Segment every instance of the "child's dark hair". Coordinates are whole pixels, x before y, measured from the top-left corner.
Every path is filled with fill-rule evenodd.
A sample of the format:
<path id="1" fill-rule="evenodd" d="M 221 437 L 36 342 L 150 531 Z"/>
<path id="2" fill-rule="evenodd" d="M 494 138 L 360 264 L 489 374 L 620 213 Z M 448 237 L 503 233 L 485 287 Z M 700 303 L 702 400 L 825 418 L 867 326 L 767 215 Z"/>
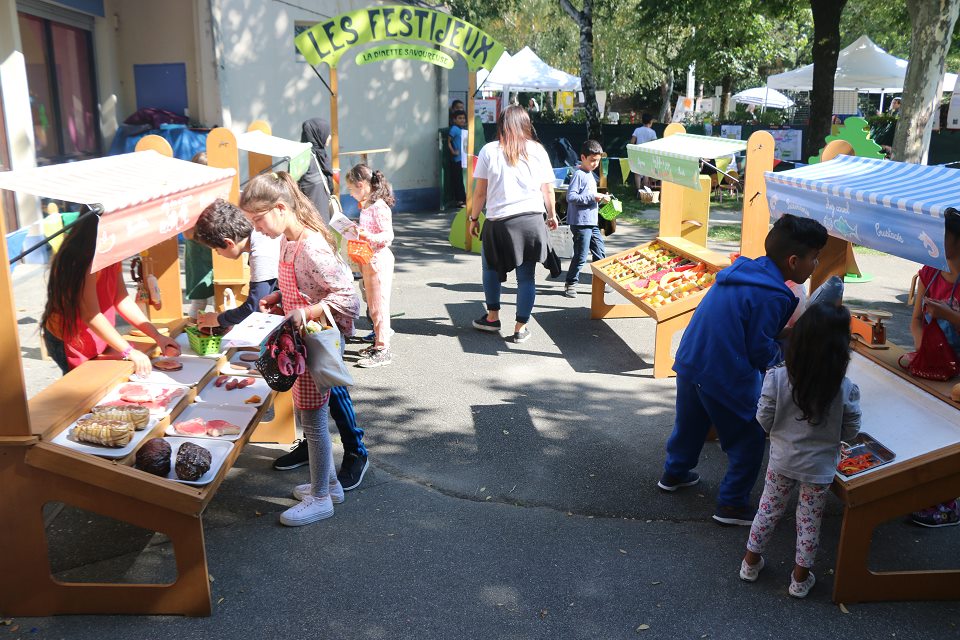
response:
<path id="1" fill-rule="evenodd" d="M 644 126 L 645 125 L 651 124 L 653 120 L 653 116 L 651 114 L 647 113 L 643 113 L 641 117 L 641 122 Z"/>
<path id="2" fill-rule="evenodd" d="M 223 199 L 218 198 L 201 212 L 195 227 L 194 238 L 197 242 L 214 249 L 223 249 L 227 247 L 226 239 L 238 243 L 250 236 L 254 228 L 239 208 Z"/>
<path id="3" fill-rule="evenodd" d="M 66 233 L 62 244 L 51 262 L 48 283 L 48 295 L 40 326 L 45 327 L 50 316 L 59 316 L 61 336 L 72 336 L 77 330 L 77 314 L 84 291 L 84 282 L 96 253 L 99 217 L 93 213 L 88 213 L 89 207 L 83 205 L 80 210 L 80 216 Z"/>
<path id="4" fill-rule="evenodd" d="M 960 238 L 960 212 L 957 208 L 949 207 L 944 212 L 944 226 L 945 232 L 955 238 Z"/>
<path id="5" fill-rule="evenodd" d="M 391 207 L 395 204 L 395 200 L 391 186 L 381 171 L 377 170 L 372 170 L 366 165 L 362 163 L 354 166 L 347 174 L 346 178 L 350 183 L 357 184 L 364 182 L 370 183 L 371 193 L 369 197 L 368 205 L 379 199 L 383 200 L 387 205 Z"/>
<path id="6" fill-rule="evenodd" d="M 787 372 L 792 386 L 793 401 L 801 412 L 801 420 L 817 423 L 825 416 L 839 390 L 850 360 L 850 312 L 844 305 L 817 303 L 807 308 L 794 326 L 785 355 Z"/>
<path id="7" fill-rule="evenodd" d="M 208 160 L 207 155 L 205 151 L 199 151 L 191 158 L 191 162 L 206 165 L 208 164 Z"/>
<path id="8" fill-rule="evenodd" d="M 458 110 L 460 109 L 453 111 L 451 114 L 451 118 L 455 119 L 456 118 L 462 115 L 465 117 L 467 113 L 463 110 Z"/>
<path id="9" fill-rule="evenodd" d="M 828 235 L 826 228 L 816 220 L 798 217 L 790 214 L 784 214 L 774 223 L 765 240 L 765 249 L 766 255 L 779 265 L 784 262 L 791 256 L 806 256 L 812 251 L 818 251 L 826 245 Z"/>
<path id="10" fill-rule="evenodd" d="M 588 157 L 595 155 L 602 155 L 603 151 L 602 146 L 596 140 L 588 139 L 583 144 L 580 152 L 581 156 Z"/>

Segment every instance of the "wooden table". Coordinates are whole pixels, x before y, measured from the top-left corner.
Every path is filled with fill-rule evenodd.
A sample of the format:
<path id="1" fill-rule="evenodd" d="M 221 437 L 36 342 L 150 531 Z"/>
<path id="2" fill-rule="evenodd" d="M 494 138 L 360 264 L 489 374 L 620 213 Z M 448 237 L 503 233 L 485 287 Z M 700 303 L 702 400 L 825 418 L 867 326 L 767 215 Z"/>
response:
<path id="1" fill-rule="evenodd" d="M 351 155 L 360 156 L 362 163 L 369 166 L 368 155 L 371 154 L 387 153 L 391 151 L 391 148 L 381 148 L 352 151 L 340 151 L 340 155 Z"/>
<path id="2" fill-rule="evenodd" d="M 119 460 L 108 460 L 54 444 L 49 441 L 99 401 L 107 391 L 127 380 L 134 367 L 127 361 L 93 360 L 82 364 L 29 401 L 29 409 L 34 441 L 20 446 L 0 447 L 0 548 L 4 549 L 4 569 L 0 573 L 0 607 L 7 615 L 38 616 L 61 614 L 177 614 L 203 616 L 211 614 L 210 589 L 201 516 L 249 439 L 261 428 L 291 418 L 280 399 L 289 400 L 289 395 L 272 392 L 256 413 L 251 424 L 236 442 L 215 478 L 206 486 L 190 486 L 133 469 L 135 452 Z M 51 576 L 42 510 L 47 502 L 61 502 L 152 531 L 162 532 L 170 539 L 175 555 L 177 578 L 172 584 L 126 584 L 64 583 Z M 227 357 L 221 357 L 206 375 L 179 400 L 170 414 L 154 427 L 149 436 L 161 437 L 169 424 L 196 398 L 197 390 L 218 374 Z M 277 416 L 269 424 L 259 422 L 274 399 Z"/>
<path id="3" fill-rule="evenodd" d="M 960 570 L 921 571 L 872 571 L 868 564 L 871 539 L 875 528 L 886 521 L 958 497 L 960 491 L 960 404 L 950 401 L 949 390 L 957 380 L 942 383 L 911 378 L 895 362 L 904 351 L 894 344 L 887 350 L 872 350 L 858 344 L 854 348 L 848 375 L 861 388 L 862 429 L 896 454 L 895 461 L 849 478 L 837 475 L 832 488 L 845 505 L 836 565 L 833 600 L 839 603 L 898 600 L 960 600 Z"/>

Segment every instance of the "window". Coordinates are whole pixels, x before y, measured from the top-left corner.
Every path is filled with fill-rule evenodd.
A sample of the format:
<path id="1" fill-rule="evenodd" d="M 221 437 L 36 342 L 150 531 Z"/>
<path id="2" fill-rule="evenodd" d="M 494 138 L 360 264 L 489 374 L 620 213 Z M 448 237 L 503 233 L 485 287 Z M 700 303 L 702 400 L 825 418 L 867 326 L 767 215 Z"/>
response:
<path id="1" fill-rule="evenodd" d="M 43 164 L 98 155 L 100 151 L 99 137 L 99 119 L 95 94 L 91 33 L 87 30 L 25 13 L 19 13 L 18 17 L 27 73 L 38 163 Z"/>

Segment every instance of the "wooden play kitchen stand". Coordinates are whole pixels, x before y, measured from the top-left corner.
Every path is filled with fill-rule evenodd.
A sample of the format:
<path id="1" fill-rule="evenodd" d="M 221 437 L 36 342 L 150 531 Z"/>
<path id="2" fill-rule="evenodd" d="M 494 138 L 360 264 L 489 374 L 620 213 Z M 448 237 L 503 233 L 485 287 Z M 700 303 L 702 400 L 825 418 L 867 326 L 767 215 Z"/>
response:
<path id="1" fill-rule="evenodd" d="M 0 268 L 0 359 L 7 364 L 0 373 L 0 401 L 4 414 L 0 427 L 0 543 L 6 555 L 0 575 L 0 611 L 7 615 L 28 616 L 76 613 L 209 615 L 212 607 L 201 516 L 248 440 L 257 432 L 264 412 L 276 396 L 275 419 L 262 425 L 272 432 L 274 423 L 291 421 L 288 394 L 262 393 L 263 402 L 232 446 L 215 476 L 205 486 L 189 486 L 132 468 L 135 451 L 112 461 L 51 442 L 72 423 L 133 373 L 132 363 L 114 360 L 92 360 L 84 363 L 27 402 L 10 272 Z M 2 174 L 0 185 L 41 195 L 51 188 L 74 196 L 69 199 L 103 202 L 105 211 L 99 221 L 98 257 L 111 264 L 143 251 L 146 264 L 161 282 L 164 303 L 159 310 L 151 309 L 151 321 L 174 337 L 183 329 L 176 233 L 193 225 L 204 205 L 228 194 L 231 172 L 166 158 L 151 151 Z M 51 575 L 43 515 L 44 505 L 60 502 L 169 536 L 175 554 L 177 577 L 173 584 L 110 584 L 61 582 Z M 226 357 L 222 355 L 198 381 L 193 381 L 166 417 L 150 428 L 150 436 L 161 436 L 168 424 L 193 402 L 199 390 L 217 374 Z M 143 339 L 127 338 L 138 348 L 152 354 L 156 346 Z M 0 258 L 9 261 L 5 245 L 0 245 Z"/>
<path id="2" fill-rule="evenodd" d="M 591 264 L 593 279 L 591 298 L 591 319 L 650 317 L 656 320 L 654 358 L 654 378 L 674 376 L 671 344 L 673 336 L 688 325 L 696 308 L 712 281 L 689 287 L 680 298 L 653 302 L 643 298 L 629 282 L 650 277 L 645 273 L 637 273 L 635 278 L 621 279 L 610 274 L 653 246 L 694 265 L 702 263 L 706 272 L 714 274 L 730 264 L 729 257 L 706 248 L 709 211 L 710 181 L 707 176 L 698 175 L 684 182 L 699 185 L 699 189 L 673 182 L 678 176 L 664 172 L 653 176 L 662 180 L 659 234 L 654 242 L 640 245 Z M 740 254 L 754 259 L 764 254 L 763 243 L 768 230 L 769 218 L 763 172 L 772 168 L 774 141 L 769 133 L 760 131 L 753 134 L 746 143 L 747 167 L 744 189 L 743 219 Z M 683 135 L 682 153 L 664 149 L 664 160 L 681 156 L 682 160 L 697 162 L 700 156 L 700 149 L 716 148 L 717 141 L 711 137 Z M 609 304 L 604 299 L 604 284 L 609 285 L 631 303 Z M 672 124 L 666 128 L 664 139 L 647 144 L 663 145 L 665 139 L 685 131 L 682 125 Z M 628 152 L 632 154 L 646 145 L 628 145 Z M 635 164 L 631 156 L 631 170 L 643 173 Z"/>
<path id="3" fill-rule="evenodd" d="M 862 429 L 896 455 L 892 462 L 850 477 L 836 476 L 832 488 L 845 506 L 835 570 L 833 600 L 843 603 L 892 600 L 960 600 L 960 570 L 880 571 L 870 567 L 869 555 L 874 529 L 883 523 L 959 496 L 960 486 L 960 405 L 950 399 L 951 389 L 960 379 L 939 382 L 912 377 L 897 363 L 904 350 L 890 342 L 877 349 L 875 328 L 864 322 L 854 322 L 855 332 L 871 334 L 871 345 L 855 343 L 848 376 L 861 387 Z M 820 156 L 823 163 L 768 176 L 771 212 L 776 215 L 795 212 L 821 220 L 831 233 L 810 281 L 811 289 L 835 275 L 841 277 L 849 273 L 853 255 L 851 241 L 913 261 L 934 265 L 944 256 L 942 208 L 953 205 L 960 187 L 960 176 L 941 168 L 854 157 L 852 145 L 841 139 L 829 143 Z"/>

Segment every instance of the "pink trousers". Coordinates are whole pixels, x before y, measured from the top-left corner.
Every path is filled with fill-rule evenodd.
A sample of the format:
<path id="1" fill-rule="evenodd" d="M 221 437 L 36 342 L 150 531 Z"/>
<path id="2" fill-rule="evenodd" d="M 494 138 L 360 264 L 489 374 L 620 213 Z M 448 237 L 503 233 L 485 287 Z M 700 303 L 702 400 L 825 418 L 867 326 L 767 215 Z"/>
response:
<path id="1" fill-rule="evenodd" d="M 393 332 L 390 325 L 390 298 L 394 267 L 394 256 L 389 248 L 384 248 L 375 252 L 369 264 L 360 265 L 368 310 L 371 318 L 376 336 L 376 347 L 389 349 L 391 336 Z"/>

